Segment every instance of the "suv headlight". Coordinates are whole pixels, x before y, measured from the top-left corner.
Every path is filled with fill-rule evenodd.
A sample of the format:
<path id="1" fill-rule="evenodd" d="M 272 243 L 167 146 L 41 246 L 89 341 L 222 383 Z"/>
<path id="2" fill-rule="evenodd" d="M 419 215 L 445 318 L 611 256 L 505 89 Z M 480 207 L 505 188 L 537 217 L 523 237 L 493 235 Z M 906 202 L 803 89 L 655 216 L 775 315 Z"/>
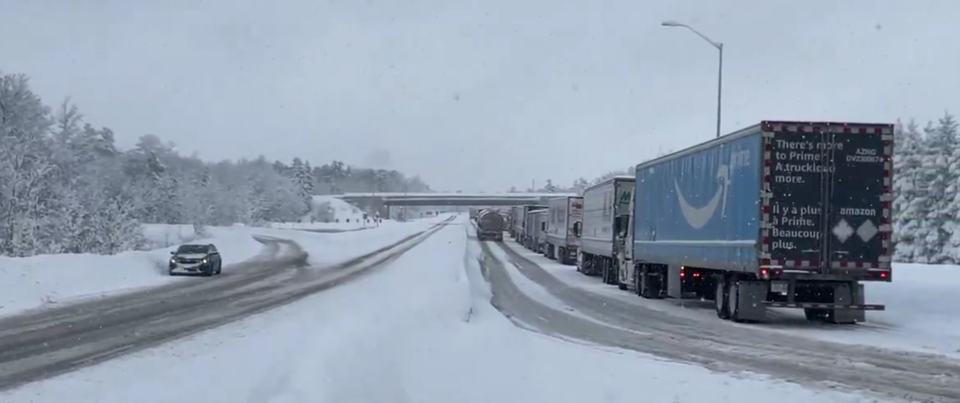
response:
<path id="1" fill-rule="evenodd" d="M 176 264 L 177 262 L 175 257 L 171 257 L 169 263 L 172 264 Z"/>

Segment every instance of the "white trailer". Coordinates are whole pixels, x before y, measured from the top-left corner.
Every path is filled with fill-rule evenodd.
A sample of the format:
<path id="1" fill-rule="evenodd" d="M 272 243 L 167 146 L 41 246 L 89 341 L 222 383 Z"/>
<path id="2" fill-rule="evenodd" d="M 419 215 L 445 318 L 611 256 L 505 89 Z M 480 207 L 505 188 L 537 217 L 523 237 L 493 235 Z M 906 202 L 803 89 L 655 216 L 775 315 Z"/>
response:
<path id="1" fill-rule="evenodd" d="M 546 210 L 548 206 L 542 205 L 529 205 L 527 206 L 523 206 L 522 215 L 519 221 L 519 227 L 515 228 L 518 233 L 518 242 L 532 250 L 534 249 L 530 246 L 528 246 L 531 242 L 531 237 L 533 236 L 534 230 L 532 219 L 533 219 L 532 213 L 541 210 Z"/>
<path id="2" fill-rule="evenodd" d="M 520 237 L 522 233 L 523 226 L 524 206 L 515 206 L 510 208 L 509 229 L 510 237 L 516 240 Z"/>
<path id="3" fill-rule="evenodd" d="M 580 238 L 581 246 L 577 261 L 577 271 L 587 275 L 601 275 L 605 284 L 618 284 L 618 256 L 626 247 L 624 238 L 614 231 L 614 218 L 622 214 L 629 214 L 630 204 L 635 183 L 634 176 L 623 175 L 610 178 L 585 190 L 583 198 L 583 216 L 582 225 L 575 229 Z"/>
<path id="4" fill-rule="evenodd" d="M 546 257 L 556 260 L 563 264 L 569 264 L 576 261 L 581 240 L 575 235 L 574 226 L 583 219 L 583 196 L 566 196 L 548 200 L 548 221 L 546 235 Z"/>
<path id="5" fill-rule="evenodd" d="M 544 210 L 539 210 L 532 213 L 534 222 L 533 246 L 533 251 L 540 253 L 544 253 L 546 244 L 546 237 L 548 224 L 547 219 L 548 209 L 542 209 Z"/>

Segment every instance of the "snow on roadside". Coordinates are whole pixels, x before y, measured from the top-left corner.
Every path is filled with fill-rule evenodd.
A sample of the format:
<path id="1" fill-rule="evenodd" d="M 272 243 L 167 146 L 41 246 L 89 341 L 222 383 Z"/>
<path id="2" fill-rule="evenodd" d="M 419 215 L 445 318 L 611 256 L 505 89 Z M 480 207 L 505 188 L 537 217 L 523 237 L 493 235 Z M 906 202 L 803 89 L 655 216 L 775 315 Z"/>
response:
<path id="1" fill-rule="evenodd" d="M 676 402 L 710 401 L 715 402 L 875 402 L 852 395 L 807 390 L 802 387 L 759 378 L 715 374 L 697 367 L 654 360 L 642 354 L 573 344 L 517 328 L 491 306 L 483 285 L 472 282 L 479 278 L 477 248 L 468 248 L 464 225 L 450 225 L 376 274 L 276 310 L 182 340 L 83 370 L 0 394 L 0 401 L 11 403 L 58 401 L 110 403 L 180 403 L 187 395 L 190 401 L 280 403 L 309 402 L 483 403 L 492 402 L 635 402 L 639 389 L 649 401 Z M 641 374 L 628 383 L 609 374 Z M 225 382 L 211 382 L 209 377 L 196 374 L 209 374 Z"/>
<path id="2" fill-rule="evenodd" d="M 309 263 L 316 265 L 328 265 L 345 261 L 387 245 L 428 227 L 442 218 L 430 220 L 420 220 L 404 224 L 388 225 L 366 231 L 327 234 L 253 227 L 207 227 L 208 237 L 196 237 L 191 226 L 165 225 L 145 225 L 145 235 L 151 243 L 165 246 L 149 251 L 132 251 L 110 256 L 83 254 L 42 255 L 25 258 L 0 257 L 0 315 L 7 315 L 25 310 L 46 307 L 110 293 L 123 292 L 180 281 L 200 281 L 211 280 L 185 277 L 170 277 L 166 273 L 170 252 L 180 244 L 190 242 L 215 244 L 223 257 L 225 275 L 229 273 L 233 264 L 254 259 L 273 258 L 269 250 L 253 239 L 253 235 L 264 235 L 296 241 L 309 255 Z"/>
<path id="3" fill-rule="evenodd" d="M 354 221 L 358 219 L 362 219 L 363 212 L 355 206 L 335 196 L 329 195 L 316 195 L 312 197 L 315 208 L 327 204 L 332 211 L 333 218 L 343 221 L 347 219 Z"/>
<path id="4" fill-rule="evenodd" d="M 174 241 L 170 246 L 148 251 L 130 251 L 108 256 L 92 254 L 69 254 L 41 255 L 23 258 L 0 257 L 0 315 L 7 315 L 23 310 L 46 307 L 69 302 L 76 299 L 101 295 L 107 291 L 121 292 L 178 281 L 188 281 L 188 278 L 167 276 L 166 272 L 170 254 L 180 242 Z M 225 269 L 228 265 L 259 256 L 264 250 L 263 245 L 246 234 L 235 233 L 225 230 L 213 229 L 213 237 L 194 242 L 214 243 L 222 253 Z M 164 233 L 154 225 L 146 231 L 148 237 Z M 168 230 L 166 234 L 173 234 L 174 230 Z"/>
<path id="5" fill-rule="evenodd" d="M 385 222 L 378 227 L 372 228 L 366 230 L 326 234 L 292 230 L 269 230 L 257 232 L 295 241 L 309 254 L 308 261 L 312 266 L 327 266 L 343 262 L 355 257 L 360 256 L 401 240 L 418 232 L 423 231 L 448 218 L 449 214 L 429 219 L 418 220 L 407 222 Z"/>
<path id="6" fill-rule="evenodd" d="M 886 304 L 886 312 L 867 312 L 867 324 L 872 332 L 842 332 L 822 331 L 814 334 L 817 338 L 844 343 L 863 344 L 896 349 L 929 353 L 939 353 L 960 359 L 960 319 L 953 298 L 960 286 L 960 266 L 952 265 L 894 264 L 893 279 L 891 283 L 869 283 L 865 286 L 867 302 Z"/>
<path id="7" fill-rule="evenodd" d="M 897 350 L 939 354 L 960 358 L 960 318 L 947 302 L 960 284 L 960 266 L 908 264 L 894 264 L 893 283 L 866 283 L 867 302 L 886 304 L 886 312 L 867 312 L 867 322 L 854 326 L 843 326 L 806 322 L 802 310 L 773 310 L 778 317 L 769 323 L 761 325 L 746 325 L 767 331 L 778 331 L 831 342 L 867 345 Z M 598 278 L 585 276 L 577 272 L 575 266 L 562 265 L 529 250 L 512 240 L 505 240 L 506 246 L 539 266 L 559 280 L 568 285 L 647 308 L 697 320 L 717 321 L 712 303 L 693 300 L 644 300 L 630 293 L 602 283 Z"/>

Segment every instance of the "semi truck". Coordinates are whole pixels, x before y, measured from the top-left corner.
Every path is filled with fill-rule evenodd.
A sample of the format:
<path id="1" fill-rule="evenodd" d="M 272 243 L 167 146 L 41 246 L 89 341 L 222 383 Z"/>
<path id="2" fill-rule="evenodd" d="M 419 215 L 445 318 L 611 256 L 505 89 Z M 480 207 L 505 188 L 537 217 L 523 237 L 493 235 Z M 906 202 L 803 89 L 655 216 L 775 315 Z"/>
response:
<path id="1" fill-rule="evenodd" d="M 521 208 L 519 217 L 515 221 L 515 226 L 514 228 L 517 235 L 518 242 L 523 245 L 527 245 L 528 232 L 526 224 L 530 213 L 540 210 L 548 209 L 546 205 L 528 205 Z"/>
<path id="2" fill-rule="evenodd" d="M 535 252 L 543 254 L 546 248 L 546 238 L 548 226 L 548 209 L 543 209 L 535 212 L 534 216 L 535 224 Z"/>
<path id="3" fill-rule="evenodd" d="M 892 282 L 891 193 L 894 124 L 765 121 L 728 135 L 637 165 L 631 211 L 616 216 L 614 228 L 633 246 L 621 257 L 619 283 L 646 298 L 701 298 L 713 301 L 718 318 L 742 322 L 764 322 L 767 308 L 803 308 L 807 320 L 840 323 L 864 322 L 866 310 L 885 310 L 885 305 L 865 303 L 863 282 Z"/>
<path id="4" fill-rule="evenodd" d="M 526 248 L 537 253 L 541 253 L 543 249 L 543 245 L 542 243 L 545 239 L 545 217 L 547 212 L 546 208 L 528 211 L 525 216 L 525 222 L 524 245 Z"/>
<path id="5" fill-rule="evenodd" d="M 490 209 L 486 209 L 479 212 L 476 219 L 477 227 L 477 237 L 479 241 L 494 240 L 499 242 L 503 240 L 503 232 L 507 229 L 506 225 L 506 221 L 499 211 Z"/>
<path id="6" fill-rule="evenodd" d="M 626 248 L 624 234 L 614 231 L 614 218 L 630 211 L 630 202 L 635 185 L 633 176 L 622 175 L 613 177 L 585 189 L 583 197 L 583 212 L 582 227 L 575 228 L 581 243 L 577 261 L 577 271 L 587 275 L 600 275 L 606 284 L 615 284 L 619 275 L 619 257 Z"/>
<path id="7" fill-rule="evenodd" d="M 524 210 L 524 206 L 514 206 L 510 208 L 509 215 L 509 234 L 512 239 L 517 239 L 522 229 L 523 216 Z"/>
<path id="8" fill-rule="evenodd" d="M 548 258 L 557 260 L 563 264 L 569 264 L 576 261 L 580 243 L 579 238 L 575 235 L 574 226 L 583 219 L 583 196 L 565 196 L 548 200 L 548 221 L 546 233 L 546 243 L 545 254 Z"/>

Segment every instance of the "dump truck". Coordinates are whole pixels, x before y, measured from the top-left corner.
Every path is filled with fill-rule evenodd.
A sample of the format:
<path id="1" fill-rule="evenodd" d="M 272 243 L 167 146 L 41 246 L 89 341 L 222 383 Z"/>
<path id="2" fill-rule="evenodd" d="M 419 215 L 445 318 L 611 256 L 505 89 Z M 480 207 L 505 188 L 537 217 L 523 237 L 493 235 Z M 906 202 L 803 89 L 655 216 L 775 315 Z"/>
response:
<path id="1" fill-rule="evenodd" d="M 492 240 L 499 242 L 503 240 L 503 233 L 507 228 L 506 221 L 499 211 L 488 209 L 479 212 L 476 220 L 477 226 L 477 237 L 479 241 Z"/>
<path id="2" fill-rule="evenodd" d="M 546 230 L 546 247 L 545 253 L 546 257 L 556 260 L 563 264 L 570 264 L 576 261 L 580 243 L 579 238 L 575 235 L 574 226 L 582 220 L 583 210 L 583 196 L 564 196 L 548 200 L 548 222 Z"/>
<path id="3" fill-rule="evenodd" d="M 698 145 L 637 165 L 632 213 L 616 217 L 615 230 L 626 235 L 632 247 L 621 265 L 631 267 L 620 275 L 619 282 L 645 298 L 699 298 L 713 300 L 718 318 L 742 322 L 764 322 L 767 308 L 803 308 L 807 320 L 840 323 L 864 322 L 866 311 L 885 310 L 885 305 L 865 303 L 864 282 L 892 282 L 891 193 L 894 124 L 766 121 Z"/>
<path id="4" fill-rule="evenodd" d="M 585 189 L 583 197 L 583 210 L 582 227 L 575 227 L 577 236 L 579 236 L 581 245 L 577 260 L 577 271 L 587 275 L 600 275 L 606 284 L 615 284 L 618 278 L 619 266 L 619 257 L 627 247 L 624 236 L 614 231 L 614 218 L 622 214 L 630 211 L 630 202 L 634 188 L 634 176 L 622 175 L 610 178 Z"/>

